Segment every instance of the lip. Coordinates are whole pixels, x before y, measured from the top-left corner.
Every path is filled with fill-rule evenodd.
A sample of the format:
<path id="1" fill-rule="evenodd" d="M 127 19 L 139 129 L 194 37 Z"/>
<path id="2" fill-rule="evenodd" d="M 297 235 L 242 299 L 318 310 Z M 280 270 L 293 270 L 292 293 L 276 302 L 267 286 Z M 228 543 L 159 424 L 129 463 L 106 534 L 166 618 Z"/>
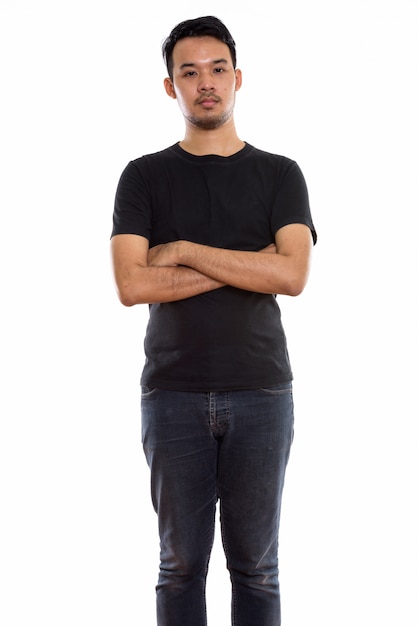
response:
<path id="1" fill-rule="evenodd" d="M 199 99 L 198 104 L 201 105 L 201 106 L 209 108 L 214 106 L 219 101 L 214 98 L 204 98 L 200 100 Z"/>

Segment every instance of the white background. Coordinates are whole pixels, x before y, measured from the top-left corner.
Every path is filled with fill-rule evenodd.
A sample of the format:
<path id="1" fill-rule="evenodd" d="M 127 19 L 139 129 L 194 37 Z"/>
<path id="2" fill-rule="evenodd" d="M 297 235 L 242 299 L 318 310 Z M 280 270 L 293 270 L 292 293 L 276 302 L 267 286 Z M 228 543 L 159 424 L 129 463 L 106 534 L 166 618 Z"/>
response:
<path id="1" fill-rule="evenodd" d="M 281 536 L 281 577 L 285 626 L 417 626 L 417 589 L 417 374 L 416 291 L 417 134 L 417 0 L 283 1 L 178 2 L 1 0 L 0 27 L 1 79 L 1 315 L 0 552 L 1 583 L 0 622 L 5 626 L 94 626 L 152 626 L 158 562 L 156 519 L 149 499 L 148 470 L 141 449 L 138 387 L 147 307 L 124 308 L 116 299 L 109 261 L 109 241 L 114 194 L 121 171 L 130 159 L 165 147 L 182 138 L 183 122 L 176 104 L 163 92 L 164 67 L 160 52 L 161 42 L 178 21 L 211 13 L 223 19 L 235 37 L 244 84 L 237 97 L 236 122 L 240 137 L 256 146 L 297 159 L 307 179 L 318 240 L 310 282 L 302 297 L 281 300 L 295 377 L 296 433 L 285 490 Z M 229 583 L 217 534 L 208 583 L 209 625 L 229 625 Z"/>

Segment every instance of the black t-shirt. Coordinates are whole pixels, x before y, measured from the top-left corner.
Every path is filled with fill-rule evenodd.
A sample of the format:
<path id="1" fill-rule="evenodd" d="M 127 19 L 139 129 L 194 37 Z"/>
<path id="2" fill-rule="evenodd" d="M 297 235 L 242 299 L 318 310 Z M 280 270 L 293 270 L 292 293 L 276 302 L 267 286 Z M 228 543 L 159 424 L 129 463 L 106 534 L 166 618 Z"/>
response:
<path id="1" fill-rule="evenodd" d="M 274 242 L 276 231 L 289 223 L 304 223 L 310 228 L 315 243 L 316 235 L 311 217 L 305 180 L 296 162 L 284 157 L 261 151 L 248 144 L 239 152 L 229 157 L 214 155 L 194 156 L 176 144 L 160 152 L 144 156 L 129 163 L 122 174 L 116 194 L 112 236 L 118 234 L 137 234 L 147 238 L 151 246 L 180 239 L 221 248 L 256 251 Z M 146 360 L 141 380 L 144 385 L 174 390 L 203 391 L 254 388 L 290 381 L 292 377 L 280 312 L 275 296 L 257 293 L 226 286 L 197 296 L 170 303 L 152 304 L 145 339 Z"/>

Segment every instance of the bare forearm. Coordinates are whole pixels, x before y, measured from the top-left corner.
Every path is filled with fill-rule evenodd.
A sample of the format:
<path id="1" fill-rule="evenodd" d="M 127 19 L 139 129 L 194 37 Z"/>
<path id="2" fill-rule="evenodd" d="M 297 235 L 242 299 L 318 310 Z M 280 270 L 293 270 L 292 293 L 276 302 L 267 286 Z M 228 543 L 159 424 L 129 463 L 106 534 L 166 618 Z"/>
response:
<path id="1" fill-rule="evenodd" d="M 298 295 L 303 290 L 308 277 L 312 244 L 311 232 L 306 225 L 292 224 L 281 229 L 276 233 L 275 242 L 256 252 L 222 249 L 182 240 L 159 245 L 149 248 L 147 239 L 136 235 L 118 235 L 112 238 L 112 254 L 116 284 L 121 302 L 127 306 L 142 303 L 171 302 L 195 296 L 228 285 L 244 290 L 270 294 Z"/>
<path id="2" fill-rule="evenodd" d="M 205 292 L 211 291 L 223 286 L 223 284 L 191 268 L 175 266 L 171 267 L 138 267 L 135 271 L 124 277 L 119 277 L 117 283 L 120 301 L 127 306 L 145 303 L 151 304 L 156 303 L 171 302 L 195 296 Z"/>
<path id="3" fill-rule="evenodd" d="M 254 252 L 220 249 L 184 241 L 174 242 L 172 251 L 173 257 L 173 262 L 190 267 L 206 274 L 215 280 L 242 289 L 262 293 L 276 293 L 296 295 L 301 290 L 292 284 L 294 269 L 292 258 L 283 255 L 264 252 Z"/>

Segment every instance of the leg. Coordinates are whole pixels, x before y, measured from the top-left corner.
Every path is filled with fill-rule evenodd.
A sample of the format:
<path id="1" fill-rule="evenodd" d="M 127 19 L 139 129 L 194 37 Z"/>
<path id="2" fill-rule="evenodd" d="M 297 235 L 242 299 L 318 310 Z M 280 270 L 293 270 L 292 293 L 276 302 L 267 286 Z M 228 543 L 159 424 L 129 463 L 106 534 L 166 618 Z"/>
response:
<path id="1" fill-rule="evenodd" d="M 161 558 L 159 578 L 157 588 L 157 618 L 159 626 L 206 626 L 205 586 L 208 564 L 213 542 L 217 495 L 216 490 L 217 445 L 209 430 L 207 394 L 173 392 L 158 390 L 142 390 L 142 433 L 144 450 L 151 472 L 151 488 L 154 507 L 158 515 L 159 525 Z"/>
<path id="2" fill-rule="evenodd" d="M 282 493 L 286 468 L 293 436 L 293 404 L 291 384 L 277 386 L 273 389 L 236 392 L 230 393 L 230 419 L 220 449 L 218 487 L 221 506 L 221 520 L 223 541 L 232 583 L 232 623 L 237 626 L 279 626 L 281 622 L 280 613 L 280 597 L 278 575 L 278 536 Z"/>

